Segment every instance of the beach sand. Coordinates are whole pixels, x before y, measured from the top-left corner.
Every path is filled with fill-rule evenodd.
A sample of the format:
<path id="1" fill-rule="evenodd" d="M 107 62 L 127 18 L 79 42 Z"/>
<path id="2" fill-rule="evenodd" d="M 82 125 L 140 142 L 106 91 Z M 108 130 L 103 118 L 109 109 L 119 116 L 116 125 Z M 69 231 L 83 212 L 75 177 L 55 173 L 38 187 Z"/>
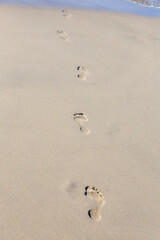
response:
<path id="1" fill-rule="evenodd" d="M 160 55 L 160 19 L 109 12 L 69 9 L 63 13 L 60 9 L 29 7 L 12 7 L 0 5 L 0 126 L 1 206 L 2 212 L 0 222 L 2 229 L 0 238 L 4 240 L 140 240 L 159 240 L 160 236 L 159 224 L 160 220 L 160 126 L 160 73 L 159 69 Z M 101 221 L 95 222 L 87 213 L 97 205 L 95 198 L 88 198 L 85 194 L 85 186 L 94 186 L 102 191 L 105 202 L 101 210 Z"/>

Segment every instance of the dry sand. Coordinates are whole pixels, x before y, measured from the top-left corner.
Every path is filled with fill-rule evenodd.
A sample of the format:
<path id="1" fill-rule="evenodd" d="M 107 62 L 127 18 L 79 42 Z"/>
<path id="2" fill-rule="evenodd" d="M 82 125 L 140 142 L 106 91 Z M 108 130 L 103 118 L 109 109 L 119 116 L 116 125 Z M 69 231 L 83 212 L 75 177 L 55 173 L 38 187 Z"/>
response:
<path id="1" fill-rule="evenodd" d="M 160 240 L 160 126 L 160 73 L 159 69 L 160 55 L 160 19 L 156 19 L 109 12 L 100 12 L 70 9 L 64 12 L 58 9 L 0 6 L 0 121 L 1 195 L 1 207 L 2 211 L 0 223 L 2 228 L 0 239 L 5 240 L 153 240 Z M 95 207 L 96 202 L 83 194 L 87 185 L 95 186 L 101 189 L 106 202 L 101 211 L 102 218 L 100 222 L 94 222 L 88 215 L 88 210 Z M 74 117 L 74 113 L 84 113 L 83 118 Z"/>

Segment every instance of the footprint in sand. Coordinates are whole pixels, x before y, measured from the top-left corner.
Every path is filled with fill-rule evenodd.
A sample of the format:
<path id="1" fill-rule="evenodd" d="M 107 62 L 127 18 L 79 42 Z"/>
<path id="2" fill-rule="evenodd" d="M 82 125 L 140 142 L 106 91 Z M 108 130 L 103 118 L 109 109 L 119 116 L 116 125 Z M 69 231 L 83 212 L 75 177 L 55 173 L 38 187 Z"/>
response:
<path id="1" fill-rule="evenodd" d="M 68 11 L 63 9 L 62 12 L 63 16 L 67 18 L 70 18 L 71 16 L 71 15 Z"/>
<path id="2" fill-rule="evenodd" d="M 57 33 L 58 35 L 62 40 L 69 41 L 69 38 L 67 36 L 69 35 L 67 33 L 61 30 L 57 30 Z"/>
<path id="3" fill-rule="evenodd" d="M 95 187 L 87 186 L 85 189 L 85 195 L 92 199 L 96 200 L 97 205 L 92 209 L 88 211 L 88 214 L 91 219 L 95 221 L 100 221 L 101 219 L 101 211 L 103 206 L 105 202 L 104 197 L 100 190 L 99 189 Z"/>
<path id="4" fill-rule="evenodd" d="M 69 197 L 73 198 L 77 198 L 77 192 L 79 188 L 77 183 L 74 181 L 70 180 L 66 180 L 61 186 L 61 189 L 67 193 Z"/>
<path id="5" fill-rule="evenodd" d="M 74 119 L 79 126 L 80 127 L 80 131 L 86 134 L 90 133 L 90 131 L 87 127 L 83 126 L 83 122 L 86 121 L 88 121 L 88 119 L 86 115 L 82 113 L 75 113 L 74 115 Z"/>
<path id="6" fill-rule="evenodd" d="M 76 76 L 82 80 L 87 80 L 85 79 L 89 76 L 89 72 L 87 68 L 80 66 L 79 67 L 78 65 L 77 70 L 81 72 Z"/>

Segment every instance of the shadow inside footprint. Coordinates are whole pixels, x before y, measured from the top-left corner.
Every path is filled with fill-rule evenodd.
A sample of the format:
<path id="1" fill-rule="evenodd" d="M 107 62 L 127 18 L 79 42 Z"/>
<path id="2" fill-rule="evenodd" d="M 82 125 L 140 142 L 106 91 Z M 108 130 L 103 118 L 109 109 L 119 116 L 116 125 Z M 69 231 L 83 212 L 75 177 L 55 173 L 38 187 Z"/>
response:
<path id="1" fill-rule="evenodd" d="M 87 196 L 87 190 L 89 186 L 86 186 L 85 189 L 84 195 Z"/>
<path id="2" fill-rule="evenodd" d="M 91 219 L 91 210 L 88 211 L 88 215 Z"/>
<path id="3" fill-rule="evenodd" d="M 78 65 L 77 70 L 81 70 L 81 66 L 79 66 Z"/>
<path id="4" fill-rule="evenodd" d="M 90 186 L 86 186 L 85 189 L 86 192 L 87 190 L 89 187 Z"/>

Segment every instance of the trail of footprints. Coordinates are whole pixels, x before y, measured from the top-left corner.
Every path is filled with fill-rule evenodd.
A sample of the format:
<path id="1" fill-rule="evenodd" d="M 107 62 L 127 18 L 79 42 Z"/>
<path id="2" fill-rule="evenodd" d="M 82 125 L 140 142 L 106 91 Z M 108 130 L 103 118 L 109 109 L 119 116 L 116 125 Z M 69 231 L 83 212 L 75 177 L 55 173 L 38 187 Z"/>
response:
<path id="1" fill-rule="evenodd" d="M 91 208 L 88 212 L 89 217 L 94 221 L 100 221 L 101 219 L 101 211 L 103 207 L 104 203 L 105 205 L 105 200 L 103 195 L 99 189 L 95 187 L 87 186 L 85 189 L 85 195 L 92 199 L 96 200 L 96 205 L 92 210 Z"/>
<path id="2" fill-rule="evenodd" d="M 100 221 L 101 219 L 101 211 L 105 202 L 104 196 L 103 195 L 99 189 L 95 187 L 94 187 L 89 186 L 85 187 L 85 195 L 90 198 L 95 200 L 96 201 L 96 205 L 92 210 L 91 208 L 88 212 L 89 217 L 94 221 Z M 87 122 L 88 120 L 88 116 L 83 113 L 79 112 L 81 113 L 74 113 L 73 118 L 74 116 L 74 119 L 79 126 L 81 132 L 86 134 L 90 133 L 90 131 L 85 125 L 84 127 L 84 122 Z M 82 66 L 78 66 L 77 69 L 79 72 L 77 76 L 80 80 L 86 80 L 89 75 L 89 73 L 88 69 Z M 69 41 L 68 34 L 65 32 L 61 30 L 57 30 L 57 33 L 58 35 L 62 40 Z M 63 17 L 68 18 L 72 17 L 71 16 L 71 14 L 66 10 L 62 10 Z"/>
<path id="3" fill-rule="evenodd" d="M 88 121 L 88 117 L 83 113 L 75 113 L 74 115 L 74 119 L 79 126 L 80 127 L 80 131 L 83 133 L 89 134 L 90 132 L 90 130 L 86 127 L 85 127 L 83 123 L 84 121 Z M 77 71 L 81 71 L 80 72 L 77 76 L 78 78 L 82 80 L 86 80 L 86 79 L 89 74 L 89 72 L 87 68 L 80 66 L 78 66 L 77 69 Z"/>
<path id="4" fill-rule="evenodd" d="M 62 30 L 57 30 L 57 33 L 59 37 L 63 40 L 64 40 L 68 42 L 69 40 L 68 34 L 64 31 Z M 64 17 L 66 18 L 70 18 L 71 16 L 71 15 L 68 11 L 63 9 L 62 11 L 61 11 Z"/>
<path id="5" fill-rule="evenodd" d="M 80 131 L 83 133 L 89 134 L 90 132 L 90 130 L 86 127 L 85 127 L 83 123 L 84 121 L 88 121 L 88 117 L 83 113 L 75 113 L 74 115 L 74 119 L 79 126 L 80 127 Z M 87 68 L 80 66 L 77 67 L 77 71 L 80 71 L 80 73 L 76 76 L 82 80 L 86 80 L 86 79 L 89 74 L 89 72 Z"/>

